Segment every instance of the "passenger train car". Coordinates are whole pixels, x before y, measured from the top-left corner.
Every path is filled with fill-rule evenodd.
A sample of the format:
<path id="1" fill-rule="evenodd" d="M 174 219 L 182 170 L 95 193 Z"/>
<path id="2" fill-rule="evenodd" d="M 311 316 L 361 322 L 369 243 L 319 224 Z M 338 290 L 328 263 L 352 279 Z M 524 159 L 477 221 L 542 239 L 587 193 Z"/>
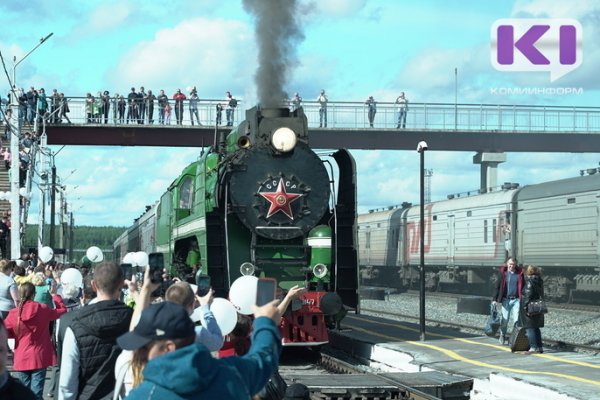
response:
<path id="1" fill-rule="evenodd" d="M 190 253 L 199 252 L 199 274 L 208 274 L 217 295 L 226 297 L 232 283 L 243 274 L 275 278 L 283 292 L 297 283 L 309 289 L 286 315 L 280 327 L 284 345 L 318 345 L 328 341 L 327 326 L 343 316 L 347 308 L 358 309 L 358 266 L 356 236 L 356 177 L 354 160 L 347 150 L 339 150 L 322 159 L 309 147 L 307 121 L 302 109 L 291 112 L 286 108 L 254 108 L 246 111 L 246 120 L 227 134 L 216 134 L 214 146 L 185 168 L 169 187 L 155 206 L 150 207 L 115 243 L 115 253 L 122 258 L 126 252 L 143 250 L 162 252 L 174 276 L 188 277 L 192 269 Z"/>
<path id="2" fill-rule="evenodd" d="M 520 264 L 541 266 L 543 270 L 546 298 L 567 301 L 589 300 L 598 303 L 600 298 L 600 251 L 599 240 L 600 218 L 600 173 L 521 187 L 516 184 L 504 184 L 501 190 L 467 197 L 449 196 L 448 200 L 425 204 L 424 247 L 426 270 L 426 287 L 430 290 L 463 292 L 490 295 L 498 267 L 511 255 L 515 255 Z M 368 285 L 383 285 L 407 288 L 416 285 L 420 260 L 420 205 L 404 205 L 358 215 L 359 259 L 362 283 Z"/>

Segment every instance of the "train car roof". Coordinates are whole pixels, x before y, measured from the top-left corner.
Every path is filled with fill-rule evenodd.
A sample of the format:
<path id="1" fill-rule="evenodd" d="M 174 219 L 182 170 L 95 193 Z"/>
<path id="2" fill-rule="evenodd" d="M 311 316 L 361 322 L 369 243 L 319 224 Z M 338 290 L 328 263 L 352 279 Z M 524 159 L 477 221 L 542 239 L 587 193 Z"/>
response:
<path id="1" fill-rule="evenodd" d="M 525 186 L 520 191 L 517 196 L 517 200 L 520 201 L 577 193 L 596 190 L 600 189 L 600 174 L 595 174 L 591 175 L 588 175 L 570 178 Z"/>
<path id="2" fill-rule="evenodd" d="M 365 224 L 378 222 L 385 221 L 389 220 L 393 215 L 397 213 L 401 213 L 406 210 L 406 208 L 396 207 L 394 208 L 390 208 L 378 211 L 377 210 L 373 210 L 367 213 L 361 214 L 358 215 L 358 224 Z"/>
<path id="3" fill-rule="evenodd" d="M 453 211 L 457 210 L 474 209 L 495 204 L 510 204 L 513 200 L 514 194 L 520 190 L 518 189 L 509 189 L 471 196 L 465 197 L 456 197 L 452 199 L 434 202 L 424 205 L 427 207 L 431 205 L 433 206 L 432 210 L 436 212 Z M 407 215 L 415 215 L 419 213 L 420 209 L 419 205 L 414 205 L 409 211 Z"/>
<path id="4" fill-rule="evenodd" d="M 138 219 L 139 223 L 141 224 L 151 218 L 153 218 L 156 213 L 157 206 L 159 202 L 160 201 L 156 201 L 155 203 L 150 206 L 149 205 L 147 209 Z"/>

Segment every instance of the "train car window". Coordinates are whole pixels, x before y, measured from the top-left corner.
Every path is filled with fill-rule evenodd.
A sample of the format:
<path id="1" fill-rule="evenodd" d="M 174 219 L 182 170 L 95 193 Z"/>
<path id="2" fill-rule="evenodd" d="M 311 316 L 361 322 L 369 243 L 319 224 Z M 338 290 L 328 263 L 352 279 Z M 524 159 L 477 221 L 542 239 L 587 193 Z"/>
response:
<path id="1" fill-rule="evenodd" d="M 467 211 L 467 215 L 465 216 L 470 217 L 472 216 L 472 211 Z"/>
<path id="2" fill-rule="evenodd" d="M 488 220 L 484 220 L 484 233 L 483 231 L 484 237 L 484 243 L 488 243 Z"/>
<path id="3" fill-rule="evenodd" d="M 576 202 L 576 198 L 568 198 L 567 200 L 567 204 L 575 204 Z"/>
<path id="4" fill-rule="evenodd" d="M 493 243 L 496 243 L 497 241 L 497 220 L 495 219 L 493 219 L 492 235 L 492 239 Z"/>
<path id="5" fill-rule="evenodd" d="M 370 238 L 371 240 L 370 232 L 366 232 L 366 235 L 365 248 L 370 249 Z"/>
<path id="6" fill-rule="evenodd" d="M 193 178 L 189 177 L 184 180 L 180 186 L 179 197 L 179 204 L 180 208 L 185 209 L 191 209 L 193 192 L 192 194 L 192 179 Z"/>

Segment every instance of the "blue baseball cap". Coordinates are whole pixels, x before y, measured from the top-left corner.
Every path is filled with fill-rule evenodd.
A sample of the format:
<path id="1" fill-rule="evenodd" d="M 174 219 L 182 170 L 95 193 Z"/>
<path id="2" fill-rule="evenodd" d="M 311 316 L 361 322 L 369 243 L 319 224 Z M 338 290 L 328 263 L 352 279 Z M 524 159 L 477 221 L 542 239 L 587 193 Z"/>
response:
<path id="1" fill-rule="evenodd" d="M 129 350 L 135 350 L 144 346 L 154 340 L 181 339 L 196 335 L 194 324 L 185 308 L 178 304 L 166 301 L 160 303 L 152 304 L 142 312 L 140 319 L 134 330 L 126 333 L 117 338 L 117 343 L 122 349 Z"/>

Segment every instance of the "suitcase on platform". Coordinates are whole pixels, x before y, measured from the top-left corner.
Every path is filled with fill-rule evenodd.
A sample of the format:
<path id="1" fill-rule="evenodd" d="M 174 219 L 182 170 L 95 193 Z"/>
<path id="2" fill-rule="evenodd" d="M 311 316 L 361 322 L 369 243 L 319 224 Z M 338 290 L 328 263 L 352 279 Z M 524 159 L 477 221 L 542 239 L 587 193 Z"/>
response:
<path id="1" fill-rule="evenodd" d="M 521 326 L 517 326 L 516 323 L 509 338 L 509 344 L 511 352 L 522 351 L 527 351 L 530 347 L 528 338 L 526 334 L 526 329 Z"/>

